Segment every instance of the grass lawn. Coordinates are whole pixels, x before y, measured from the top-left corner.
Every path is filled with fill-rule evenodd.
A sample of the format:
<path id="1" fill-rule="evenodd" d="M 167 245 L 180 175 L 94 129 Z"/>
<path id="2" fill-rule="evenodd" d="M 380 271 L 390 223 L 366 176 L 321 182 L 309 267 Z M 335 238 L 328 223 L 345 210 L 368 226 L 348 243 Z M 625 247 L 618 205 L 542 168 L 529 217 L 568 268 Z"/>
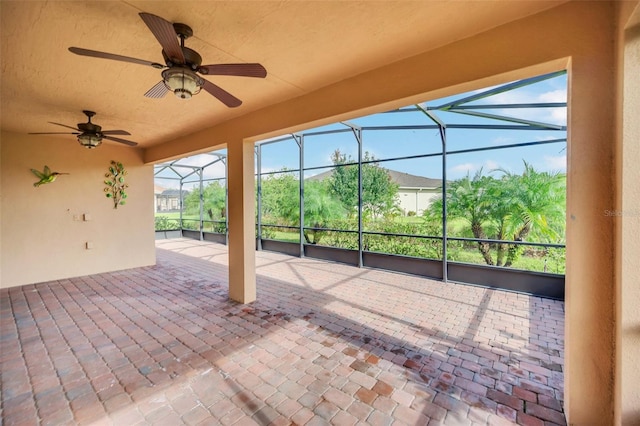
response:
<path id="1" fill-rule="evenodd" d="M 171 220 L 179 220 L 180 216 L 180 212 L 156 212 L 154 217 L 166 217 Z M 192 219 L 199 220 L 199 215 L 191 215 L 183 214 L 183 219 Z"/>

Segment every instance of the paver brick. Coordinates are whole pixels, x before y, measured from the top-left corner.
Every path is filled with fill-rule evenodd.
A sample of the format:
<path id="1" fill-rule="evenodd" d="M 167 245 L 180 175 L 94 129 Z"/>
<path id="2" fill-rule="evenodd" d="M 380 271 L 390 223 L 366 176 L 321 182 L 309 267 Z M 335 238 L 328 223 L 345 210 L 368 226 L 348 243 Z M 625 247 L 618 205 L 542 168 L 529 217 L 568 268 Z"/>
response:
<path id="1" fill-rule="evenodd" d="M 425 424 L 429 421 L 429 418 L 427 417 L 419 411 L 413 409 L 402 405 L 398 405 L 393 413 L 393 417 L 401 422 L 412 425 Z"/>
<path id="2" fill-rule="evenodd" d="M 556 399 L 552 397 L 545 395 L 541 394 L 539 395 L 538 396 L 538 403 L 541 405 L 556 411 L 563 411 L 563 408 L 560 402 Z"/>
<path id="3" fill-rule="evenodd" d="M 345 410 L 352 403 L 354 399 L 350 396 L 334 388 L 330 388 L 322 395 L 324 399 L 334 404 L 340 408 L 340 409 Z"/>
<path id="4" fill-rule="evenodd" d="M 331 420 L 331 424 L 338 426 L 352 426 L 358 423 L 358 418 L 345 411 L 339 411 Z"/>
<path id="5" fill-rule="evenodd" d="M 506 419 L 510 421 L 511 422 L 516 422 L 517 416 L 517 411 L 512 408 L 505 405 L 499 404 L 498 405 L 496 411 L 497 415 Z"/>
<path id="6" fill-rule="evenodd" d="M 292 258 L 269 252 L 258 252 L 255 257 L 260 271 L 258 301 L 243 306 L 228 299 L 226 247 L 205 242 L 179 239 L 158 241 L 157 265 L 148 267 L 1 290 L 0 314 L 4 349 L 1 354 L 3 416 L 6 424 L 162 424 L 236 425 L 341 424 L 389 425 L 395 422 L 493 425 L 519 423 L 536 425 L 552 422 L 563 424 L 563 306 L 560 302 L 401 275 L 312 260 Z M 492 296 L 490 305 L 481 304 L 486 294 Z M 523 336 L 530 336 L 524 347 Z"/>
<path id="7" fill-rule="evenodd" d="M 363 387 L 360 387 L 358 391 L 356 392 L 354 396 L 359 400 L 368 405 L 371 405 L 376 398 L 377 398 L 378 394 L 373 391 Z"/>
<path id="8" fill-rule="evenodd" d="M 566 421 L 565 417 L 562 413 L 540 405 L 532 403 L 527 403 L 525 413 L 544 420 L 550 421 L 562 425 L 566 425 Z"/>
<path id="9" fill-rule="evenodd" d="M 359 371 L 355 371 L 349 376 L 349 380 L 350 380 L 368 389 L 372 389 L 378 381 L 376 379 L 363 373 Z"/>
<path id="10" fill-rule="evenodd" d="M 487 398 L 488 398 L 501 404 L 508 406 L 516 410 L 523 410 L 523 401 L 515 396 L 509 395 L 499 391 L 493 389 L 489 389 L 486 394 Z"/>
<path id="11" fill-rule="evenodd" d="M 321 401 L 312 411 L 317 415 L 328 421 L 335 415 L 340 411 L 339 407 L 332 403 L 328 401 Z"/>
<path id="12" fill-rule="evenodd" d="M 519 425 L 528 426 L 544 426 L 545 422 L 542 420 L 538 418 L 532 416 L 520 411 L 520 412 L 517 413 L 517 422 Z"/>
<path id="13" fill-rule="evenodd" d="M 454 382 L 455 385 L 461 388 L 477 394 L 484 397 L 487 393 L 487 387 L 484 386 L 461 377 L 457 377 Z"/>
<path id="14" fill-rule="evenodd" d="M 379 379 L 372 389 L 372 391 L 373 391 L 380 395 L 385 396 L 390 396 L 393 391 L 393 387 L 390 385 L 380 380 Z"/>

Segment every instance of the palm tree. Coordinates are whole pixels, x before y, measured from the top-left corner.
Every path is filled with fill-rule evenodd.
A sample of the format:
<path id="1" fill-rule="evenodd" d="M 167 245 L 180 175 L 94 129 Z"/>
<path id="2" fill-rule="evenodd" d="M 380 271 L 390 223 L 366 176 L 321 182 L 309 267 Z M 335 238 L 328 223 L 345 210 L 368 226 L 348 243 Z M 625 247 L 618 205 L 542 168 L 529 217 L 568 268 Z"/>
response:
<path id="1" fill-rule="evenodd" d="M 505 190 L 512 195 L 509 204 L 509 208 L 505 217 L 506 233 L 513 241 L 524 241 L 530 234 L 535 233 L 539 240 L 558 241 L 564 239 L 564 226 L 557 226 L 558 223 L 564 223 L 565 217 L 566 193 L 566 180 L 564 174 L 537 171 L 524 160 L 524 170 L 522 175 L 514 174 L 499 168 L 504 175 L 500 180 L 505 186 Z M 509 244 L 507 258 L 504 266 L 510 267 L 522 251 L 522 246 L 514 244 Z"/>
<path id="2" fill-rule="evenodd" d="M 468 175 L 464 178 L 455 181 L 450 184 L 447 193 L 447 212 L 450 217 L 464 219 L 468 224 L 475 239 L 487 239 L 487 234 L 485 231 L 485 227 L 491 218 L 491 194 L 488 189 L 493 178 L 486 176 L 482 176 L 482 168 L 472 178 Z M 490 243 L 479 241 L 478 246 L 479 251 L 488 265 L 494 264 L 490 251 Z"/>
<path id="3" fill-rule="evenodd" d="M 538 172 L 525 161 L 523 174 L 515 174 L 502 169 L 496 169 L 491 172 L 502 172 L 501 179 L 482 175 L 482 168 L 472 178 L 468 175 L 464 178 L 451 182 L 447 191 L 447 214 L 449 218 L 463 219 L 474 238 L 502 240 L 506 243 L 493 244 L 481 241 L 476 242 L 478 249 L 487 265 L 510 267 L 523 250 L 521 245 L 507 243 L 507 241 L 523 241 L 532 234 L 540 242 L 561 242 L 564 238 L 564 224 L 566 197 L 565 175 L 560 173 Z M 441 220 L 442 200 L 440 199 L 431 204 L 428 216 L 432 220 Z M 494 263 L 491 251 L 492 246 L 496 247 L 496 258 Z"/>

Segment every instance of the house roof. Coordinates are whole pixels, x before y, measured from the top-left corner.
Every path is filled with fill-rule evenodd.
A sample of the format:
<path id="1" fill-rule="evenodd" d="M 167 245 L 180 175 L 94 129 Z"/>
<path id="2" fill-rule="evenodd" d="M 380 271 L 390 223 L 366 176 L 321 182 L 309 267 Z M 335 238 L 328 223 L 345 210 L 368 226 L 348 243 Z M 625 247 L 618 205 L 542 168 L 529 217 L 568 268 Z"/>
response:
<path id="1" fill-rule="evenodd" d="M 180 194 L 180 190 L 176 189 L 167 189 L 163 191 L 162 191 L 161 195 L 163 196 L 174 197 L 178 197 Z M 190 192 L 187 190 L 182 190 L 182 194 L 185 195 L 186 195 Z"/>
<path id="2" fill-rule="evenodd" d="M 389 169 L 385 169 L 389 174 L 392 182 L 398 184 L 400 188 L 437 188 L 441 186 L 441 180 L 410 174 Z M 307 178 L 307 180 L 317 181 L 321 181 L 330 177 L 332 173 L 332 169 Z"/>
<path id="3" fill-rule="evenodd" d="M 442 180 L 438 179 L 429 178 L 388 169 L 387 169 L 392 181 L 397 184 L 398 184 L 400 188 L 436 188 L 442 186 Z"/>

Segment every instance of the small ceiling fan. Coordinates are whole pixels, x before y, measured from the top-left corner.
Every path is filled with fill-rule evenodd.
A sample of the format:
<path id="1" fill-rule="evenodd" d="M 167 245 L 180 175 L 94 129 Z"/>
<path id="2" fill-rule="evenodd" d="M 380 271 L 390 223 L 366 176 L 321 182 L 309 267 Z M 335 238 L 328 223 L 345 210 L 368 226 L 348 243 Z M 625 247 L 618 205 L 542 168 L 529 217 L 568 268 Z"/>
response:
<path id="1" fill-rule="evenodd" d="M 74 47 L 68 48 L 71 52 L 80 55 L 115 60 L 149 66 L 159 69 L 164 69 L 161 74 L 163 79 L 146 92 L 144 96 L 151 98 L 162 98 L 171 90 L 178 98 L 187 99 L 198 93 L 203 89 L 229 107 L 236 107 L 242 104 L 242 101 L 218 86 L 200 77 L 197 73 L 204 75 L 221 75 L 265 78 L 267 74 L 266 70 L 260 63 L 250 63 L 201 65 L 202 57 L 195 51 L 184 46 L 184 41 L 193 35 L 193 31 L 188 25 L 179 23 L 172 23 L 158 16 L 147 13 L 139 13 L 141 18 L 151 31 L 162 47 L 162 54 L 166 65 L 154 62 L 103 52 Z"/>
<path id="2" fill-rule="evenodd" d="M 83 146 L 89 149 L 97 148 L 101 144 L 103 139 L 105 139 L 131 146 L 137 146 L 137 143 L 127 140 L 111 136 L 112 135 L 130 135 L 129 132 L 122 130 L 102 130 L 101 126 L 98 125 L 91 122 L 91 119 L 96 113 L 92 111 L 84 110 L 83 112 L 88 118 L 88 123 L 78 123 L 76 127 L 68 126 L 60 123 L 50 122 L 49 123 L 68 128 L 73 130 L 77 130 L 77 132 L 46 132 L 28 133 L 31 134 L 69 134 L 78 135 L 77 138 L 78 142 Z"/>

